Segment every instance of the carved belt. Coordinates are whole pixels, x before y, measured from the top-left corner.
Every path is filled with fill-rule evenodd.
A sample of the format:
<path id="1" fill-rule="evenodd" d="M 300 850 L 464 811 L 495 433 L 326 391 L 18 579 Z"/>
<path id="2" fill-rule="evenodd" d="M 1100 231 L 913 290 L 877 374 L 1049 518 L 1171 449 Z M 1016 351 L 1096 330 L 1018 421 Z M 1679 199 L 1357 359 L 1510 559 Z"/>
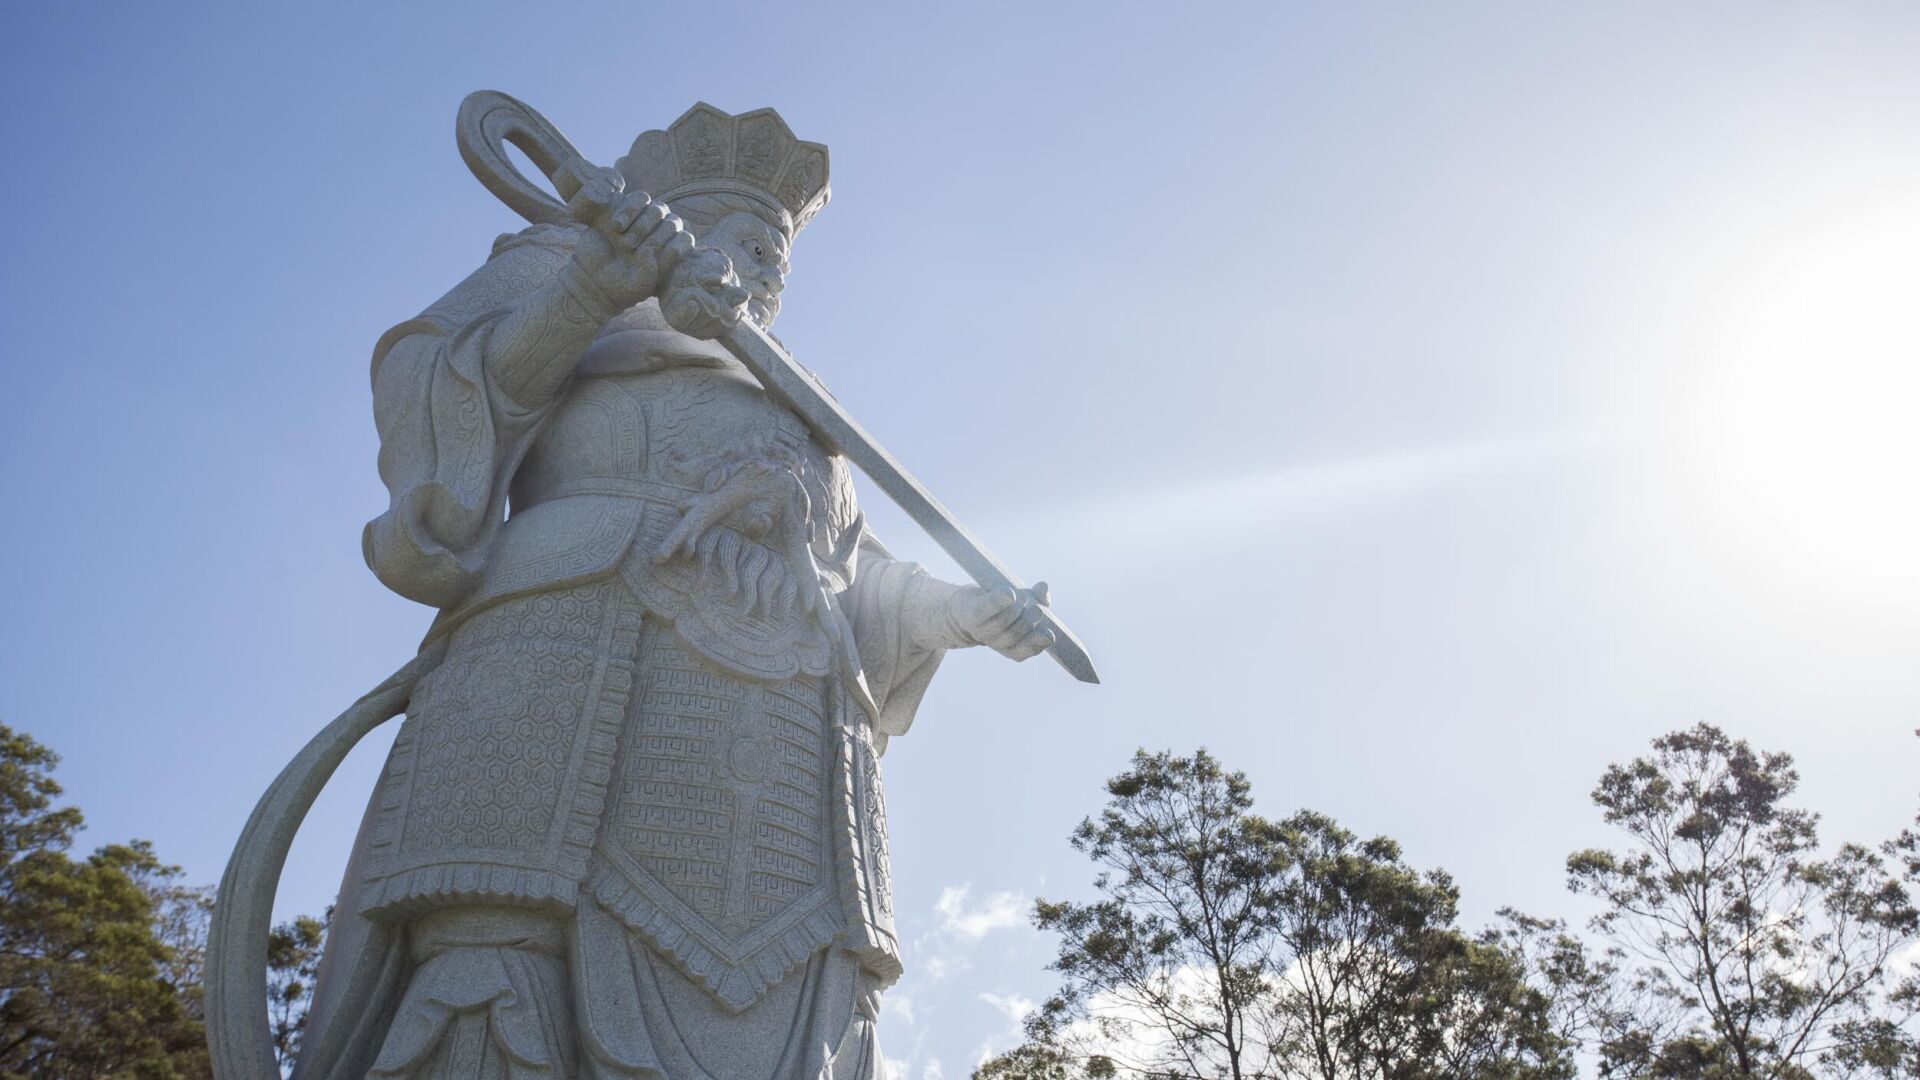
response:
<path id="1" fill-rule="evenodd" d="M 574 478 L 562 481 L 537 491 L 525 493 L 526 502 L 519 508 L 527 509 L 558 498 L 585 495 L 601 495 L 632 498 L 661 503 L 680 509 L 701 493 L 697 490 L 669 484 L 654 479 L 608 476 Z"/>

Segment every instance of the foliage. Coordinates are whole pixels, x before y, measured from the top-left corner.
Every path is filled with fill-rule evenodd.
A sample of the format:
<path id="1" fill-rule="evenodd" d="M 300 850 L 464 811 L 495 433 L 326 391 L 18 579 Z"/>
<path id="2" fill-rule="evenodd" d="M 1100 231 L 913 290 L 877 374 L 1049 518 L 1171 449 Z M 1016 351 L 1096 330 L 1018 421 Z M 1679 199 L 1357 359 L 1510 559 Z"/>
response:
<path id="1" fill-rule="evenodd" d="M 1888 860 L 1912 849 L 1906 837 L 1879 852 L 1851 843 L 1825 859 L 1818 856 L 1817 816 L 1788 804 L 1799 780 L 1787 754 L 1761 753 L 1706 724 L 1654 740 L 1652 755 L 1608 768 L 1592 798 L 1632 842 L 1625 851 L 1582 850 L 1567 860 L 1569 887 L 1604 904 L 1591 927 L 1611 945 L 1615 999 L 1590 1017 L 1605 1075 L 1621 1077 L 1798 1077 L 1879 1069 L 1882 1075 L 1912 1075 L 1912 1042 L 1904 1028 L 1915 991 L 1912 982 L 1892 987 L 1894 953 L 1913 939 L 1917 914 Z"/>
<path id="2" fill-rule="evenodd" d="M 976 1080 L 1558 1080 L 1571 1077 L 1577 1047 L 1611 1080 L 1809 1080 L 1832 1077 L 1890 1080 L 1920 1076 L 1920 969 L 1910 962 L 1920 929 L 1910 890 L 1920 886 L 1920 823 L 1876 849 L 1850 843 L 1822 858 L 1815 815 L 1789 804 L 1799 781 L 1791 762 L 1702 725 L 1655 740 L 1651 754 L 1607 769 L 1592 798 L 1629 841 L 1621 851 L 1578 851 L 1566 862 L 1570 888 L 1601 902 L 1589 941 L 1559 922 L 1502 910 L 1497 926 L 1473 936 L 1457 928 L 1457 890 L 1446 873 L 1413 869 L 1392 840 L 1360 837 L 1310 810 L 1276 822 L 1255 814 L 1249 782 L 1202 750 L 1189 757 L 1142 752 L 1107 785 L 1108 805 L 1074 831 L 1070 843 L 1097 866 L 1094 901 L 1037 902 L 1034 923 L 1057 934 L 1060 990 L 1027 1020 L 1026 1043 L 979 1066 Z M 0 725 L 0 1079 L 206 1078 L 201 981 L 212 890 L 188 885 L 142 841 L 106 845 L 82 859 L 68 854 L 84 822 L 77 809 L 57 806 L 56 755 L 26 735 Z M 332 911 L 275 926 L 269 942 L 269 1011 L 282 1070 L 297 1056 Z"/>
<path id="3" fill-rule="evenodd" d="M 162 863 L 145 840 L 105 846 L 81 861 L 67 855 L 84 823 L 79 809 L 53 806 L 63 791 L 51 775 L 59 757 L 29 736 L 0 724 L 0 1080 L 90 1080 L 112 1076 L 160 1080 L 210 1076 L 210 1061 L 204 1038 L 203 971 L 214 889 L 183 884 L 179 868 Z M 304 1029 L 331 908 L 323 918 L 300 916 L 273 929 L 269 942 L 269 1011 L 282 1071 L 289 1069 Z"/>
<path id="4" fill-rule="evenodd" d="M 1102 868 L 1095 885 L 1108 898 L 1092 904 L 1038 902 L 1035 925 L 1062 935 L 1055 969 L 1067 979 L 1066 987 L 1039 1015 L 1044 1036 L 1065 1035 L 1064 1023 L 1083 1020 L 1139 1076 L 1175 1076 L 1217 1066 L 1225 1075 L 1245 1076 L 1249 1057 L 1259 1057 L 1257 1014 L 1266 996 L 1269 940 L 1261 924 L 1277 869 L 1266 836 L 1270 826 L 1252 815 L 1250 788 L 1243 776 L 1224 772 L 1205 752 L 1188 759 L 1137 754 L 1133 769 L 1107 784 L 1112 800 L 1099 819 L 1082 822 L 1070 842 Z"/>
<path id="5" fill-rule="evenodd" d="M 1443 872 L 1418 873 L 1404 863 L 1398 844 L 1381 837 L 1362 841 L 1324 816 L 1304 811 L 1282 824 L 1281 840 L 1292 864 L 1272 908 L 1275 930 L 1293 967 L 1276 997 L 1276 1014 L 1284 1021 L 1271 1036 L 1281 1066 L 1274 1075 L 1325 1078 L 1544 1078 L 1571 1075 L 1565 1044 L 1551 1033 L 1548 1000 L 1526 984 L 1521 963 L 1494 938 L 1471 939 L 1456 929 L 1457 889 Z"/>
<path id="6" fill-rule="evenodd" d="M 207 1055 L 198 1015 L 198 953 L 169 944 L 164 933 L 190 933 L 196 902 L 178 889 L 178 869 L 161 864 L 145 842 L 107 845 L 82 860 L 66 854 L 83 822 L 78 810 L 51 805 L 62 791 L 50 774 L 58 757 L 29 737 L 0 724 L 0 1077 L 73 1078 L 124 1076 L 165 1080 L 208 1075 Z"/>
<path id="7" fill-rule="evenodd" d="M 1277 823 L 1253 814 L 1250 784 L 1203 750 L 1189 757 L 1139 752 L 1130 769 L 1108 782 L 1109 805 L 1077 829 L 1070 842 L 1098 866 L 1095 902 L 1038 902 L 1033 921 L 1061 938 L 1053 969 L 1063 977 L 1062 989 L 1028 1020 L 1026 1045 L 984 1064 L 975 1076 L 1022 1080 L 1249 1078 L 1530 1080 L 1571 1075 L 1566 1044 L 1549 1028 L 1549 1000 L 1526 983 L 1522 961 L 1502 939 L 1470 939 L 1454 926 L 1457 892 L 1443 873 L 1413 871 L 1390 839 L 1361 840 L 1322 815 L 1305 812 Z"/>
<path id="8" fill-rule="evenodd" d="M 1119 1068 L 1112 1059 L 1098 1053 L 1079 1055 L 1061 1048 L 1035 1043 L 1030 1043 L 984 1062 L 972 1075 L 975 1080 L 1109 1080 L 1120 1075 Z"/>
<path id="9" fill-rule="evenodd" d="M 323 917 L 301 916 L 273 928 L 268 945 L 268 1002 L 276 1055 L 283 1073 L 291 1071 L 306 1024 L 317 972 L 333 910 L 330 906 Z"/>

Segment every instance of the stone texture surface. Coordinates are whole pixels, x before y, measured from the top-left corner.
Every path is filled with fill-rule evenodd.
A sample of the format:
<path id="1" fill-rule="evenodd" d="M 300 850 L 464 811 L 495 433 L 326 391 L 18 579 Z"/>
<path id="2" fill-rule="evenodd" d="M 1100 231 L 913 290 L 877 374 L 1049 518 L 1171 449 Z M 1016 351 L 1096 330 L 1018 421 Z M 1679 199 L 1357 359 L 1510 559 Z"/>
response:
<path id="1" fill-rule="evenodd" d="M 735 116 L 698 104 L 665 130 L 643 133 L 613 171 L 546 161 L 565 204 L 504 173 L 498 139 L 552 127 L 510 98 L 477 94 L 462 113 L 463 153 L 485 183 L 536 224 L 496 243 L 491 258 L 439 300 L 384 334 L 374 352 L 374 406 L 390 507 L 365 529 L 366 560 L 387 587 L 440 610 L 419 660 L 328 731 L 360 733 L 404 706 L 406 716 L 346 873 L 297 1077 L 354 1077 L 865 1078 L 878 1076 L 878 996 L 902 971 L 892 918 L 880 755 L 905 732 L 945 650 L 982 643 L 1024 660 L 1054 641 L 1033 594 L 947 584 L 890 557 L 859 514 L 847 465 L 710 338 L 744 317 L 765 328 L 776 317 L 795 238 L 829 198 L 827 148 L 798 140 L 771 109 Z M 236 941 L 261 898 L 242 838 L 213 966 L 222 979 L 251 961 Z M 338 760 L 326 732 L 261 804 L 302 807 Z M 245 1048 L 216 1023 L 216 1061 L 226 1077 L 249 1070 Z M 279 827 L 257 813 L 249 835 Z"/>

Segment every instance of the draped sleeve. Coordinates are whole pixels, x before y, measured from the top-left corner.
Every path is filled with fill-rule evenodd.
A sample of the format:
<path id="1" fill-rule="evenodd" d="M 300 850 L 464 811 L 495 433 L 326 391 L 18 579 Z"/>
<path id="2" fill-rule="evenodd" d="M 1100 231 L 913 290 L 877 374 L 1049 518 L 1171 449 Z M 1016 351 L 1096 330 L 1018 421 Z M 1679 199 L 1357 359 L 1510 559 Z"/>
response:
<path id="1" fill-rule="evenodd" d="M 910 630 L 927 623 L 926 609 L 936 603 L 943 604 L 955 587 L 931 577 L 919 564 L 896 560 L 870 534 L 862 539 L 853 582 L 842 597 L 863 674 L 877 710 L 875 724 L 877 745 L 884 749 L 886 738 L 907 733 L 923 697 L 946 652 L 920 644 Z"/>
<path id="2" fill-rule="evenodd" d="M 572 229 L 543 225 L 500 241 L 488 262 L 419 316 L 390 329 L 377 343 L 372 362 L 375 418 L 380 440 L 379 473 L 391 496 L 388 509 L 364 528 L 363 551 L 371 570 L 392 590 L 415 601 L 444 608 L 456 604 L 472 589 L 506 513 L 507 488 L 513 474 L 554 401 L 526 408 L 501 389 L 487 362 L 496 331 L 517 306 L 556 280 L 570 257 Z"/>

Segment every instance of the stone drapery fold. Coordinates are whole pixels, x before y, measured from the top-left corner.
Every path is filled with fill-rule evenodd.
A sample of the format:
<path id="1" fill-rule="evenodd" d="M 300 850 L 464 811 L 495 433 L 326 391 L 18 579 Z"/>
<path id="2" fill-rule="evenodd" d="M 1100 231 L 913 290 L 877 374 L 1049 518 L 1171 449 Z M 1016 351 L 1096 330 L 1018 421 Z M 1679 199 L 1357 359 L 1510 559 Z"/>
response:
<path id="1" fill-rule="evenodd" d="M 539 226 L 500 246 L 494 257 L 419 316 L 391 328 L 376 345 L 372 365 L 376 425 L 381 441 L 378 470 L 390 494 L 390 507 L 363 531 L 363 554 L 381 582 L 408 599 L 443 608 L 458 604 L 477 580 L 493 538 L 506 518 L 508 484 L 552 404 L 525 409 L 495 383 L 486 366 L 492 336 L 515 307 L 558 279 L 570 257 L 569 229 Z"/>
<path id="2" fill-rule="evenodd" d="M 572 919 L 575 954 L 566 959 L 585 1076 L 686 1076 L 685 1049 L 659 1050 L 633 1015 L 614 1006 L 631 992 L 661 993 L 645 966 L 607 968 L 611 934 L 660 964 L 658 978 L 684 975 L 684 963 L 634 924 L 639 913 L 592 881 L 589 859 L 607 802 L 608 769 L 633 721 L 634 655 L 642 617 L 672 620 L 677 612 L 613 559 L 587 573 L 481 588 L 501 551 L 512 481 L 565 393 L 525 407 L 487 359 L 519 304 L 554 282 L 569 264 L 572 229 L 542 225 L 497 243 L 494 258 L 425 312 L 388 332 L 376 348 L 373 367 L 381 472 L 392 502 L 364 531 L 366 561 L 400 595 L 444 609 L 436 635 L 450 637 L 449 664 L 422 682 L 350 861 L 298 1076 L 338 1080 L 385 1068 L 402 1075 L 416 1056 L 400 1044 L 376 1067 L 367 1041 L 417 1005 L 445 1021 L 427 1041 L 514 1020 L 494 1008 L 505 997 L 456 1002 L 406 950 L 409 920 L 454 906 L 498 903 Z M 778 967 L 752 988 L 754 997 L 807 971 L 810 1022 L 787 1058 L 838 1077 L 871 1077 L 877 1065 L 871 1009 L 844 1011 L 856 980 L 864 1002 L 899 975 L 878 758 L 889 738 L 906 732 L 944 653 L 918 644 L 905 623 L 914 600 L 938 585 L 917 566 L 896 560 L 858 524 L 858 555 L 830 576 L 834 656 L 827 675 L 843 725 L 835 745 L 837 781 L 829 798 L 835 836 L 840 930 L 830 935 L 811 925 L 793 935 Z M 673 335 L 649 303 L 617 316 L 586 350 L 575 377 L 594 378 L 727 363 L 704 343 Z M 552 773 L 538 800 L 515 818 L 436 799 L 432 787 L 470 792 L 477 781 L 450 764 L 466 745 L 483 768 L 512 763 L 482 748 L 509 737 L 493 729 L 502 721 L 534 720 L 539 729 L 511 734 L 525 746 L 540 746 Z M 625 537 L 658 540 L 626 498 L 608 498 Z M 552 982 L 545 970 L 499 968 L 504 985 Z M 543 716 L 494 716 L 489 701 L 544 705 Z M 408 838 L 408 801 L 437 823 Z M 430 734 L 414 717 L 465 718 Z M 543 1068 L 530 1052 L 509 1054 L 518 1070 Z M 527 685 L 492 686 L 509 671 L 525 674 Z M 518 531 L 536 540 L 533 513 Z M 591 959 L 576 952 L 591 938 Z"/>

